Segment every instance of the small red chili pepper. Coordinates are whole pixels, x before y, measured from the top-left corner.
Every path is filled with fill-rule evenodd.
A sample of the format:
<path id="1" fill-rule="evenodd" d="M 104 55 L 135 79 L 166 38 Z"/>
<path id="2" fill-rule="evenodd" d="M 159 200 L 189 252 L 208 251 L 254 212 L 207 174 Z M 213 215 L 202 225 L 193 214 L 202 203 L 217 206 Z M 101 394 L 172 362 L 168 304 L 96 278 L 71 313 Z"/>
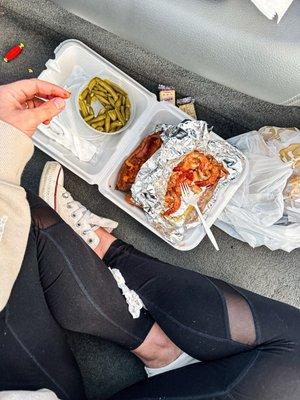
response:
<path id="1" fill-rule="evenodd" d="M 5 55 L 3 59 L 5 63 L 6 62 L 7 63 L 11 61 L 17 57 L 22 51 L 25 46 L 23 43 L 19 43 L 19 44 L 10 49 Z"/>

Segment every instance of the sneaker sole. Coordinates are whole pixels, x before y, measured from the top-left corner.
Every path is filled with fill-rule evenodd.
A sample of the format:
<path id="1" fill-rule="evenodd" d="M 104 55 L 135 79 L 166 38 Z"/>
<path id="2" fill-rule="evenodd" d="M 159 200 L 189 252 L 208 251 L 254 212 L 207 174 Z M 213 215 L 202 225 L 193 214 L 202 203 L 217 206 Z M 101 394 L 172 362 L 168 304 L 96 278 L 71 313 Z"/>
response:
<path id="1" fill-rule="evenodd" d="M 47 162 L 45 165 L 40 181 L 39 190 L 39 196 L 51 206 L 56 211 L 56 193 L 59 182 L 63 177 L 63 170 L 60 164 L 56 162 Z"/>

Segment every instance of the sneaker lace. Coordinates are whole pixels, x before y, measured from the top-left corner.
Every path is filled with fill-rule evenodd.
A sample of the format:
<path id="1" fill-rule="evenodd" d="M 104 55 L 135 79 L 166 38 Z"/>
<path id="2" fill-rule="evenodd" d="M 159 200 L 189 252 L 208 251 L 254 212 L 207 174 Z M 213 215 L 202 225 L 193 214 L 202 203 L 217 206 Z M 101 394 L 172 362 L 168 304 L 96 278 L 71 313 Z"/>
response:
<path id="1" fill-rule="evenodd" d="M 62 193 L 64 197 L 69 199 L 66 203 L 68 208 L 72 210 L 72 212 L 71 216 L 75 218 L 78 216 L 76 215 L 82 215 L 76 223 L 79 227 L 80 225 L 84 226 L 85 225 L 90 227 L 83 231 L 83 234 L 87 234 L 98 229 L 100 227 L 96 224 L 90 222 L 94 214 L 90 211 L 84 206 L 79 202 L 73 199 L 72 195 L 68 192 L 66 191 Z"/>

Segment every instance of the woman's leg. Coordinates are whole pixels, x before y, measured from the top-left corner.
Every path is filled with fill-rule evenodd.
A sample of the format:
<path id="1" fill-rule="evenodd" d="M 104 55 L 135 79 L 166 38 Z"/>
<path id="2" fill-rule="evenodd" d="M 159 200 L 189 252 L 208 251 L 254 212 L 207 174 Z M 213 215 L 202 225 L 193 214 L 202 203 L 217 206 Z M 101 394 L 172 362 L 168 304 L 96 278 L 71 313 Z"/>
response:
<path id="1" fill-rule="evenodd" d="M 41 280 L 48 306 L 56 319 L 62 327 L 70 330 L 97 335 L 131 349 L 148 367 L 164 366 L 179 356 L 181 352 L 155 323 L 146 310 L 141 310 L 140 318 L 134 319 L 128 311 L 128 306 L 107 266 L 100 259 L 85 243 L 46 203 L 36 196 L 28 194 L 37 237 L 37 247 Z M 107 240 L 103 240 L 103 234 L 100 244 L 95 251 L 99 253 L 115 239 L 112 235 L 107 234 Z"/>
<path id="2" fill-rule="evenodd" d="M 127 305 L 108 269 L 95 253 L 73 232 L 47 204 L 28 193 L 28 199 L 31 207 L 32 223 L 26 252 L 18 279 L 15 284 L 8 305 L 0 315 L 0 390 L 15 390 L 19 389 L 36 390 L 45 387 L 55 392 L 60 399 L 81 400 L 85 398 L 80 372 L 73 355 L 67 344 L 62 328 L 93 334 L 113 341 L 130 349 L 136 348 L 143 342 L 154 322 L 146 311 L 142 310 L 140 318 L 135 319 L 129 314 Z"/>
<path id="3" fill-rule="evenodd" d="M 99 258 L 47 204 L 35 196 L 28 194 L 32 217 L 32 224 L 26 252 L 21 270 L 11 295 L 10 301 L 4 311 L 0 313 L 0 390 L 21 389 L 35 390 L 45 387 L 53 390 L 61 400 L 67 399 L 78 400 L 84 399 L 84 395 L 80 373 L 75 360 L 67 344 L 62 328 L 92 334 L 111 340 L 132 350 L 140 347 L 151 338 L 151 348 L 140 353 L 150 360 L 158 359 L 167 363 L 175 357 L 174 348 L 178 350 L 154 322 L 146 310 L 142 310 L 140 317 L 134 320 L 129 313 L 127 305 L 106 265 Z M 150 337 L 153 330 L 155 338 Z"/>
<path id="4" fill-rule="evenodd" d="M 300 311 L 285 304 L 274 301 L 210 277 L 176 267 L 147 256 L 121 241 L 117 239 L 110 247 L 104 257 L 104 262 L 112 268 L 118 268 L 125 279 L 127 286 L 137 292 L 151 315 L 176 345 L 189 354 L 203 362 L 152 378 L 114 397 L 114 399 L 154 399 L 158 398 L 205 399 L 298 400 L 300 396 Z"/>
<path id="5" fill-rule="evenodd" d="M 47 388 L 55 392 L 60 400 L 84 400 L 85 396 L 80 372 L 74 357 L 65 338 L 65 334 L 53 317 L 46 302 L 40 280 L 35 229 L 32 225 L 28 238 L 27 245 L 20 272 L 12 290 L 8 304 L 0 314 L 0 391 L 5 390 L 37 390 L 43 388 Z"/>
<path id="6" fill-rule="evenodd" d="M 105 264 L 65 222 L 43 200 L 29 193 L 28 198 L 35 230 L 37 253 L 41 284 L 47 304 L 54 317 L 61 327 L 70 330 L 95 335 L 107 339 L 132 350 L 139 346 L 144 340 L 154 323 L 152 318 L 146 310 L 142 310 L 139 318 L 134 319 L 129 312 L 125 299 L 122 295 L 111 273 Z"/>

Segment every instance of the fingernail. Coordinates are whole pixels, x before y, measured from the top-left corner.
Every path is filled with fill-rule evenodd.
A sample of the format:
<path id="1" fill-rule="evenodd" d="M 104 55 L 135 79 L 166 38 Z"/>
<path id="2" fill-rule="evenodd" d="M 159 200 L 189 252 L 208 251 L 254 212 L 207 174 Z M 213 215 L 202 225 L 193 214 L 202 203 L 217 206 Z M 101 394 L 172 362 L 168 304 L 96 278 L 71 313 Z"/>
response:
<path id="1" fill-rule="evenodd" d="M 65 101 L 61 98 L 55 98 L 53 101 L 54 103 L 57 108 L 57 109 L 62 110 L 65 106 Z"/>

